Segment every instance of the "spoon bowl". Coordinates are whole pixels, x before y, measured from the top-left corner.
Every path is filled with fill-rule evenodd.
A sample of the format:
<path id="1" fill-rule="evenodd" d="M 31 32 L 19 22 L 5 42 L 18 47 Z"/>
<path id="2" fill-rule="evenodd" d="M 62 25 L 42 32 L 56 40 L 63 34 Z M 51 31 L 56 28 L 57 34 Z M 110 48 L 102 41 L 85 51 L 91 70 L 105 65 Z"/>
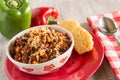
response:
<path id="1" fill-rule="evenodd" d="M 115 24 L 112 19 L 111 19 L 107 17 L 104 17 L 100 19 L 99 22 L 99 30 L 103 33 L 107 35 L 112 35 L 117 32 L 117 28 Z"/>
<path id="2" fill-rule="evenodd" d="M 108 36 L 114 35 L 113 36 L 120 47 L 120 41 L 116 38 L 115 34 L 118 30 L 113 20 L 107 17 L 102 17 L 99 21 L 99 28 L 98 26 L 99 31 Z"/>

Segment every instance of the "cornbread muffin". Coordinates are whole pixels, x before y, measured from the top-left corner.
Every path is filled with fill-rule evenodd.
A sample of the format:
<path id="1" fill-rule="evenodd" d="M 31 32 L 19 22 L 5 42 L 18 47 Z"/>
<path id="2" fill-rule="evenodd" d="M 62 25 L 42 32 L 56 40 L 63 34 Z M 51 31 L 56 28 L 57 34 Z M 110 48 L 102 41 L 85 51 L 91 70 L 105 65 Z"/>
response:
<path id="1" fill-rule="evenodd" d="M 92 37 L 88 31 L 81 27 L 77 21 L 71 20 L 64 20 L 60 22 L 59 25 L 69 30 L 73 35 L 75 42 L 74 46 L 76 51 L 80 54 L 83 54 L 93 49 L 93 47 L 94 41 L 93 43 Z"/>

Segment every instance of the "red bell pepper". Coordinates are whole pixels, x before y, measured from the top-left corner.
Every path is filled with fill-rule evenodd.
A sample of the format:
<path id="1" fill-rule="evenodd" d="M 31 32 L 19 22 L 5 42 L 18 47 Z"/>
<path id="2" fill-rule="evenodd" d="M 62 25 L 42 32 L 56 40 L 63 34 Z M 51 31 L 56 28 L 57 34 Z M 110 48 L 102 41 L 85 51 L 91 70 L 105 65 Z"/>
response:
<path id="1" fill-rule="evenodd" d="M 59 15 L 58 11 L 53 7 L 38 7 L 40 8 L 36 8 L 32 10 L 32 15 L 31 26 L 34 27 L 32 26 L 42 25 L 51 24 L 55 24 L 58 22 L 56 20 L 58 19 Z"/>

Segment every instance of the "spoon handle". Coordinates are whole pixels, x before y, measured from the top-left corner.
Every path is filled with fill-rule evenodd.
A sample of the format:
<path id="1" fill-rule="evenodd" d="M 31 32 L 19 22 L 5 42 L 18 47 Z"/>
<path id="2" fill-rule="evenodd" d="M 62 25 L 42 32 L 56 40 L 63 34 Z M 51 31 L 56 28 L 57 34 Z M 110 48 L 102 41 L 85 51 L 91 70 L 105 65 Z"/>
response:
<path id="1" fill-rule="evenodd" d="M 115 38 L 115 39 L 118 45 L 119 47 L 120 45 L 120 39 L 119 41 L 115 35 L 112 36 Z"/>

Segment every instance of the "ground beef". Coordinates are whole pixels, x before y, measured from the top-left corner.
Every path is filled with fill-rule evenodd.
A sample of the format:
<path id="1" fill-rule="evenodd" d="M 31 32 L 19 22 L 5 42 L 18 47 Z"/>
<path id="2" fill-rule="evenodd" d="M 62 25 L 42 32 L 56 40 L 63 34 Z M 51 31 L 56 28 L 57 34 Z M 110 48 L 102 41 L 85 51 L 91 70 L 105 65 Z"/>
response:
<path id="1" fill-rule="evenodd" d="M 33 29 L 26 33 L 22 36 L 21 37 L 17 37 L 13 43 L 13 47 L 10 51 L 11 56 L 16 60 L 23 63 L 32 64 L 36 64 L 45 62 L 53 59 L 61 55 L 70 47 L 71 43 L 70 36 L 69 38 L 68 34 L 64 34 L 49 27 L 49 28 L 42 27 L 44 28 L 34 29 Z"/>

